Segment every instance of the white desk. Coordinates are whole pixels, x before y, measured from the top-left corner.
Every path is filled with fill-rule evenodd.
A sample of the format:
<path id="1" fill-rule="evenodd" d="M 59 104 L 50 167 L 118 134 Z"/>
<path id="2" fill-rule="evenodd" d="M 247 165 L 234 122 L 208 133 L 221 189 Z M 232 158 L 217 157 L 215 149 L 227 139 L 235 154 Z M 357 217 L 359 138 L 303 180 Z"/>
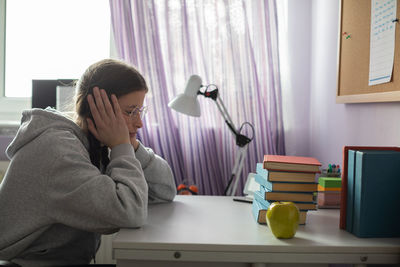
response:
<path id="1" fill-rule="evenodd" d="M 149 205 L 148 223 L 140 229 L 123 229 L 118 233 L 113 241 L 113 254 L 118 266 L 131 266 L 136 262 L 140 266 L 155 266 L 159 263 L 168 261 L 168 266 L 184 266 L 191 262 L 189 266 L 201 266 L 197 262 L 205 262 L 204 266 L 210 267 L 219 262 L 218 266 L 237 266 L 248 266 L 255 262 L 254 266 L 264 266 L 258 263 L 346 263 L 359 264 L 400 263 L 400 238 L 386 238 L 360 239 L 349 233 L 339 229 L 339 210 L 322 209 L 308 212 L 306 225 L 300 226 L 294 239 L 276 239 L 266 225 L 260 225 L 255 222 L 251 212 L 251 204 L 233 201 L 231 197 L 201 196 L 177 196 L 173 203 Z"/>

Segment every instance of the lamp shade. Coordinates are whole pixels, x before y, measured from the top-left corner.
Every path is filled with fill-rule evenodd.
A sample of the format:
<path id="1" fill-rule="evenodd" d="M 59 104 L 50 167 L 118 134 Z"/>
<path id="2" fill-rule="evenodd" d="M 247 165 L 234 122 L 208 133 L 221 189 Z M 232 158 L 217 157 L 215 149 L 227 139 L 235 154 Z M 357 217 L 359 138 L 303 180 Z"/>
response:
<path id="1" fill-rule="evenodd" d="M 168 105 L 171 108 L 181 113 L 191 116 L 200 117 L 201 113 L 200 111 L 200 107 L 199 103 L 197 99 L 198 92 L 201 87 L 202 79 L 197 75 L 192 75 L 187 82 L 185 90 L 183 94 L 180 94 L 170 101 Z"/>

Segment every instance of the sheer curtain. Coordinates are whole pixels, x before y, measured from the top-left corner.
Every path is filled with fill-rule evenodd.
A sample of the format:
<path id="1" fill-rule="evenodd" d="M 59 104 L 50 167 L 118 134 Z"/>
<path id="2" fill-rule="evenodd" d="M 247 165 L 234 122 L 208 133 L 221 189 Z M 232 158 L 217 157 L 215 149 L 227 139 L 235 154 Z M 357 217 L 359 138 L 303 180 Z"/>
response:
<path id="1" fill-rule="evenodd" d="M 278 48 L 278 31 L 275 0 L 256 1 L 236 0 L 217 1 L 213 0 L 148 0 L 144 1 L 110 0 L 113 33 L 116 47 L 119 57 L 137 67 L 145 76 L 150 88 L 147 98 L 149 110 L 139 137 L 143 143 L 165 158 L 170 163 L 178 184 L 184 180 L 199 187 L 200 194 L 222 195 L 230 177 L 237 151 L 237 147 L 234 139 L 213 101 L 203 97 L 199 98 L 202 114 L 200 118 L 189 117 L 171 110 L 167 105 L 172 98 L 183 91 L 187 80 L 193 73 L 203 78 L 203 84 L 217 84 L 222 99 L 237 129 L 246 121 L 255 126 L 254 138 L 249 146 L 237 192 L 240 195 L 248 173 L 255 171 L 256 163 L 262 161 L 264 154 L 285 154 L 281 99 Z M 247 126 L 241 133 L 252 135 Z"/>

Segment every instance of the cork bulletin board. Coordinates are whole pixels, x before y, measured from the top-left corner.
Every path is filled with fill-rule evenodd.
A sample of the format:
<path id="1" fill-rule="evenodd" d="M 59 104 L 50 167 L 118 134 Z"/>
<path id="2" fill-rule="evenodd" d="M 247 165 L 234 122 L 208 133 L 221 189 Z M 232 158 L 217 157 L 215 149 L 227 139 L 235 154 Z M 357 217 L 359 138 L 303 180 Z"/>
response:
<path id="1" fill-rule="evenodd" d="M 396 21 L 395 38 L 395 44 L 394 61 L 392 77 L 390 82 L 371 86 L 368 85 L 369 79 L 370 41 L 371 13 L 371 0 L 341 0 L 340 8 L 339 33 L 338 73 L 338 82 L 336 100 L 337 103 L 390 102 L 400 101 L 400 23 Z M 396 18 L 400 18 L 400 0 L 397 0 L 397 14 Z"/>

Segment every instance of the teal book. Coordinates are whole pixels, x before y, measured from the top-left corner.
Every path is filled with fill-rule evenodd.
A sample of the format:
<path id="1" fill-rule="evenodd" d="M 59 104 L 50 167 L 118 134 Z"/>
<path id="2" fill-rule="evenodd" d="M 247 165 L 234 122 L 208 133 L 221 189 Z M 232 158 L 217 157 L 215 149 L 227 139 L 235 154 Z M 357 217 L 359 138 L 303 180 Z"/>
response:
<path id="1" fill-rule="evenodd" d="M 359 237 L 400 237 L 400 214 L 399 210 L 400 198 L 400 166 L 400 151 L 395 151 L 364 150 L 356 152 L 354 184 L 353 223 L 352 233 Z"/>
<path id="2" fill-rule="evenodd" d="M 268 187 L 269 186 L 269 182 L 267 178 L 267 177 L 264 176 L 258 173 L 256 173 L 254 177 L 256 182 L 261 185 L 265 187 Z"/>
<path id="3" fill-rule="evenodd" d="M 263 205 L 269 207 L 270 204 L 274 202 L 275 201 L 269 201 L 264 198 L 265 194 L 265 189 L 261 189 L 263 188 L 261 186 L 260 189 L 261 190 L 254 192 L 254 199 L 261 203 Z M 317 209 L 317 206 L 315 202 L 305 202 L 293 201 L 296 206 L 298 207 L 300 211 L 315 210 Z"/>
<path id="4" fill-rule="evenodd" d="M 257 163 L 256 166 L 256 173 L 260 175 L 266 179 L 268 178 L 268 170 L 264 169 L 263 167 L 263 163 Z"/>
<path id="5" fill-rule="evenodd" d="M 265 224 L 267 223 L 266 218 L 266 213 L 268 209 L 269 206 L 264 205 L 264 204 L 260 202 L 255 198 L 252 204 L 252 210 L 253 216 L 257 222 L 261 224 Z M 268 204 L 269 205 L 271 203 L 267 202 Z M 256 190 L 255 195 L 257 192 Z"/>
<path id="6" fill-rule="evenodd" d="M 254 194 L 254 200 L 262 204 L 263 206 L 268 207 L 269 207 L 269 205 L 273 202 L 268 201 L 264 199 L 264 192 L 259 191 L 255 191 Z"/>
<path id="7" fill-rule="evenodd" d="M 356 151 L 354 150 L 348 150 L 348 164 L 347 171 L 348 169 L 347 178 L 347 200 L 346 221 L 346 229 L 348 232 L 352 232 L 353 228 L 353 218 L 354 196 L 354 183 L 355 161 L 355 155 Z"/>

